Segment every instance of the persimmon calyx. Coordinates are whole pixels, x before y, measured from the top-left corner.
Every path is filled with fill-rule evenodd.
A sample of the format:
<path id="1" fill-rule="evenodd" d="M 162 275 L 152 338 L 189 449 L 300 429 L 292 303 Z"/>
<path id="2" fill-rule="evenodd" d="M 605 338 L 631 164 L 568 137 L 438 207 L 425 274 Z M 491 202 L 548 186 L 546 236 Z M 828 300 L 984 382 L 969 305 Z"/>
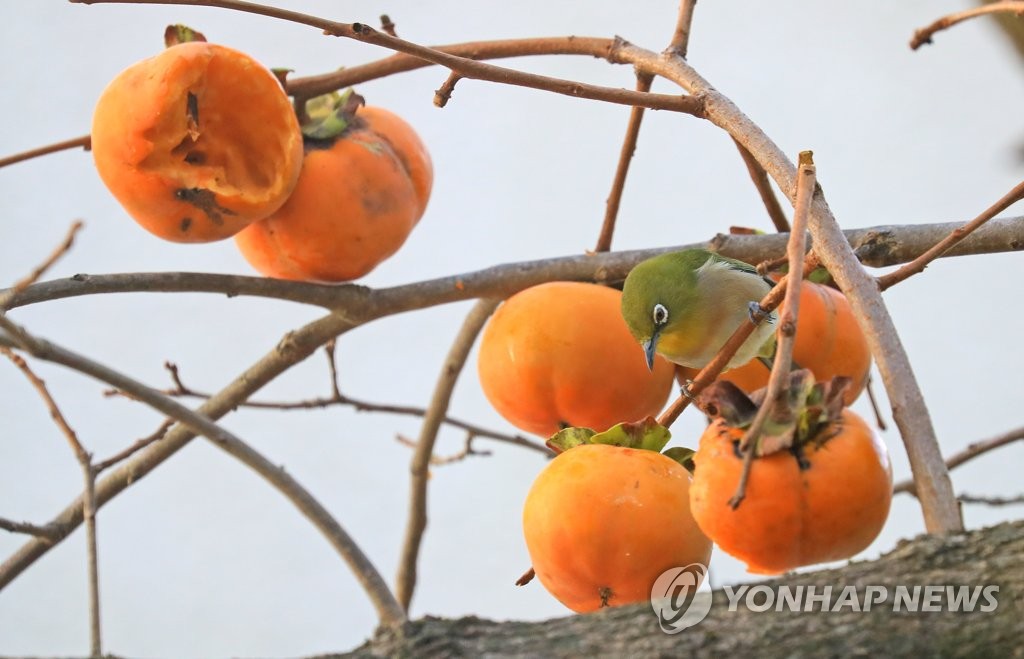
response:
<path id="1" fill-rule="evenodd" d="M 789 383 L 774 401 L 766 401 L 767 386 L 748 395 L 730 381 L 716 381 L 698 396 L 698 405 L 710 418 L 723 420 L 728 427 L 746 429 L 750 427 L 760 408 L 766 404 L 771 406 L 757 442 L 757 456 L 769 455 L 776 452 L 800 447 L 811 442 L 821 445 L 834 435 L 834 424 L 840 421 L 844 404 L 843 396 L 852 383 L 850 377 L 838 376 L 827 381 L 817 382 L 809 369 L 800 369 L 790 373 Z"/>
<path id="2" fill-rule="evenodd" d="M 334 140 L 341 136 L 351 125 L 359 107 L 365 105 L 365 99 L 350 88 L 341 93 L 333 92 L 306 101 L 305 109 L 308 119 L 302 127 L 302 133 L 304 137 L 314 140 Z"/>
<path id="3" fill-rule="evenodd" d="M 585 444 L 598 444 L 658 452 L 686 467 L 692 474 L 693 468 L 693 450 L 681 447 L 675 447 L 662 451 L 671 438 L 669 429 L 661 425 L 652 417 L 648 416 L 643 421 L 620 423 L 599 434 L 590 428 L 569 427 L 557 432 L 546 442 L 547 446 L 557 453 L 561 453 L 577 446 Z"/>
<path id="4" fill-rule="evenodd" d="M 207 42 L 206 38 L 201 32 L 182 24 L 169 25 L 165 28 L 164 37 L 165 47 L 169 48 L 175 45 L 192 42 Z"/>

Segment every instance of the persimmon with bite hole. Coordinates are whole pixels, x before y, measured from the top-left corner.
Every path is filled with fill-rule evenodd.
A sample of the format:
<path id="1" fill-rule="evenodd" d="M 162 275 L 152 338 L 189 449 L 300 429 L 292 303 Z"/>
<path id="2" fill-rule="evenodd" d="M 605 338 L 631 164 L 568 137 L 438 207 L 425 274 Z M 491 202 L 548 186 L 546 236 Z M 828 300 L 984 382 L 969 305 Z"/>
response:
<path id="1" fill-rule="evenodd" d="M 870 545 L 880 532 L 888 516 L 892 494 L 891 464 L 886 448 L 863 419 L 842 406 L 840 391 L 832 401 L 814 400 L 787 418 L 784 431 L 772 434 L 772 421 L 767 424 L 764 452 L 753 459 L 743 498 L 734 509 L 730 504 L 740 482 L 744 459 L 738 447 L 746 429 L 719 416 L 705 430 L 693 459 L 695 470 L 690 493 L 690 508 L 701 529 L 725 552 L 746 562 L 750 573 L 773 575 L 807 565 L 850 558 Z M 742 403 L 719 406 L 730 414 L 743 409 Z M 720 381 L 711 387 L 732 386 Z"/>
<path id="2" fill-rule="evenodd" d="M 487 399 L 504 418 L 523 431 L 548 437 L 563 427 L 576 426 L 602 431 L 617 423 L 656 415 L 665 404 L 673 384 L 673 366 L 658 356 L 653 371 L 649 371 L 619 311 L 621 291 L 583 282 L 549 282 L 521 291 L 502 303 L 483 331 L 478 358 L 478 376 Z"/>
<path id="3" fill-rule="evenodd" d="M 690 474 L 679 462 L 653 449 L 598 443 L 583 443 L 569 448 L 553 459 L 536 478 L 526 498 L 523 515 L 524 536 L 534 571 L 544 587 L 564 605 L 576 612 L 589 612 L 604 607 L 650 601 L 655 580 L 667 569 L 698 563 L 707 566 L 712 544 L 697 525 L 689 509 Z"/>
<path id="4" fill-rule="evenodd" d="M 857 322 L 849 302 L 841 292 L 825 285 L 804 281 L 801 286 L 799 311 L 793 357 L 794 362 L 800 367 L 809 369 L 820 382 L 839 376 L 849 377 L 852 384 L 845 390 L 845 405 L 851 405 L 865 388 L 871 365 L 871 354 L 866 339 Z M 743 365 L 729 370 L 720 375 L 718 379 L 733 382 L 745 392 L 750 393 L 767 385 L 770 370 L 756 359 Z M 679 366 L 677 373 L 681 383 L 695 378 L 699 370 Z"/>
<path id="5" fill-rule="evenodd" d="M 278 209 L 292 192 L 302 166 L 302 138 L 296 115 L 277 77 L 248 55 L 221 45 L 196 41 L 177 44 L 124 70 L 102 92 L 93 115 L 91 142 L 95 165 L 103 182 L 132 218 L 145 229 L 162 238 L 177 242 L 205 242 L 225 239 Z"/>
<path id="6" fill-rule="evenodd" d="M 427 207 L 433 180 L 432 164 L 428 151 L 411 126 L 387 109 L 362 105 L 363 99 L 351 92 L 310 104 L 311 121 L 303 126 L 306 154 L 299 181 L 287 203 L 273 215 L 251 226 L 236 236 L 236 245 L 250 264 L 264 275 L 286 279 L 331 282 L 351 281 L 366 275 L 403 245 Z"/>

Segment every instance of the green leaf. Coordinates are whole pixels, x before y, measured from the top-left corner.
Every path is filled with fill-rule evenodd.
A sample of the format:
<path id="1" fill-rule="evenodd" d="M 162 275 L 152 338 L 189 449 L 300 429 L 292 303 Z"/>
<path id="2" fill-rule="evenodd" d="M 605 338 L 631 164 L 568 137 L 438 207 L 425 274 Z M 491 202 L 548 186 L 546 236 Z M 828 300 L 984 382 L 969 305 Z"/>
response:
<path id="1" fill-rule="evenodd" d="M 672 447 L 664 451 L 663 454 L 682 465 L 692 475 L 695 471 L 696 466 L 693 458 L 695 451 L 691 449 L 683 447 Z"/>
<path id="2" fill-rule="evenodd" d="M 604 432 L 597 434 L 591 438 L 590 443 L 595 443 L 660 452 L 672 437 L 669 430 L 659 424 L 653 417 L 648 417 L 640 422 L 626 422 L 618 424 Z"/>
<path id="3" fill-rule="evenodd" d="M 557 453 L 561 453 L 574 447 L 583 444 L 593 443 L 591 440 L 596 433 L 593 429 L 585 428 L 570 427 L 559 431 L 546 441 L 546 445 Z"/>

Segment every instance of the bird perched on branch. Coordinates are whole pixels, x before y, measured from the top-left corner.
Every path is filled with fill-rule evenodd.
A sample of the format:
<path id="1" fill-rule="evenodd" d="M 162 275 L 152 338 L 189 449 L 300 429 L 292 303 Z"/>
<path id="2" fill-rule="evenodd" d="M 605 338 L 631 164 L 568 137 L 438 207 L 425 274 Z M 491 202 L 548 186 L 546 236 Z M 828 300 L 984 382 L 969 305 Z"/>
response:
<path id="1" fill-rule="evenodd" d="M 758 302 L 775 284 L 749 264 L 700 249 L 687 249 L 650 258 L 636 265 L 625 280 L 621 301 L 622 314 L 631 332 L 643 348 L 647 363 L 651 368 L 656 353 L 677 364 L 693 368 L 701 368 L 711 361 L 728 339 L 742 323 L 764 313 Z M 726 368 L 737 367 L 757 357 L 770 357 L 774 349 L 774 325 L 777 315 L 773 312 L 761 322 L 728 363 Z"/>

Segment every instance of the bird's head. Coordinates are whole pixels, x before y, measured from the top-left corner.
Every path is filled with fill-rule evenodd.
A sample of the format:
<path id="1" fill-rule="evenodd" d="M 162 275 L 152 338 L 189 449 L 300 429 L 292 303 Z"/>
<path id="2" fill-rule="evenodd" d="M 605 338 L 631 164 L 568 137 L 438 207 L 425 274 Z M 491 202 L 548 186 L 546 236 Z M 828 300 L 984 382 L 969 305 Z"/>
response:
<path id="1" fill-rule="evenodd" d="M 697 271 L 711 256 L 708 251 L 696 249 L 662 254 L 646 260 L 634 267 L 624 282 L 621 301 L 621 311 L 629 330 L 643 348 L 648 365 L 652 369 L 659 339 L 663 336 L 683 331 L 689 317 L 698 304 Z"/>

